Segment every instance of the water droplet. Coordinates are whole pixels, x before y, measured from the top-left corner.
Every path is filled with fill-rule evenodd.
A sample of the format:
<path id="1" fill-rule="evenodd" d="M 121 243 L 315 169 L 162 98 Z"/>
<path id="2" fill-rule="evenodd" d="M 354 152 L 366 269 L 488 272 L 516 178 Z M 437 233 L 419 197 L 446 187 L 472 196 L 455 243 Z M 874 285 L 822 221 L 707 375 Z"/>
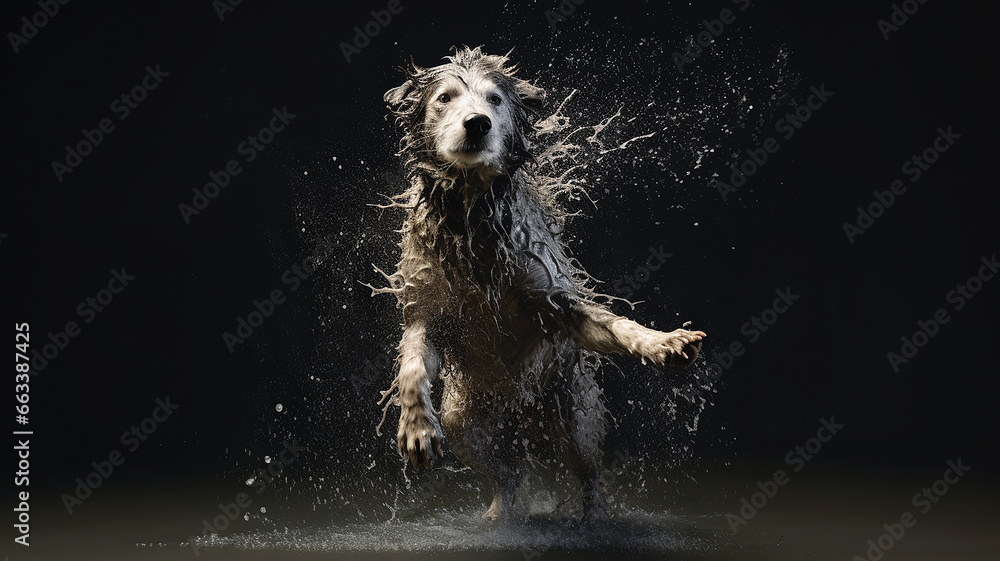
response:
<path id="1" fill-rule="evenodd" d="M 279 403 L 280 404 L 276 404 L 275 409 L 277 412 L 281 412 L 283 409 L 283 405 Z"/>
<path id="2" fill-rule="evenodd" d="M 266 513 L 266 508 L 262 506 L 261 508 L 260 506 L 260 512 L 262 513 Z"/>
<path id="3" fill-rule="evenodd" d="M 269 456 L 265 456 L 264 459 L 265 463 L 270 463 L 271 461 L 271 457 Z"/>

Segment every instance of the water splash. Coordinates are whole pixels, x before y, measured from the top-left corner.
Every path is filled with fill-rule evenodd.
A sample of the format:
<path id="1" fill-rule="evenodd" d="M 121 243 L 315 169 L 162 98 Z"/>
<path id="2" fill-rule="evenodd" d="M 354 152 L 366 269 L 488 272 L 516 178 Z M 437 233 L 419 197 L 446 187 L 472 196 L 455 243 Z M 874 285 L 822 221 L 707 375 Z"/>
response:
<path id="1" fill-rule="evenodd" d="M 627 543 L 569 533 L 553 538 L 523 528 L 492 530 L 477 523 L 483 508 L 482 483 L 474 474 L 447 472 L 440 475 L 463 493 L 457 496 L 401 469 L 392 438 L 375 438 L 378 392 L 392 377 L 391 368 L 370 368 L 380 353 L 392 357 L 398 336 L 398 316 L 391 302 L 370 299 L 357 283 L 373 281 L 369 264 L 395 262 L 398 215 L 366 206 L 404 188 L 404 179 L 393 153 L 396 134 L 389 123 L 371 135 L 385 145 L 358 144 L 354 138 L 333 137 L 325 146 L 307 148 L 296 156 L 303 163 L 288 172 L 295 202 L 292 213 L 302 255 L 318 254 L 319 269 L 287 308 L 298 326 L 286 339 L 294 344 L 291 361 L 280 368 L 293 392 L 276 406 L 271 395 L 260 410 L 261 444 L 238 463 L 254 463 L 273 441 L 294 435 L 307 442 L 315 457 L 298 461 L 268 488 L 270 516 L 283 521 L 280 503 L 302 501 L 321 519 L 343 521 L 338 528 L 294 523 L 289 531 L 252 518 L 231 536 L 205 536 L 205 546 L 323 550 L 394 548 L 408 550 L 526 547 L 625 547 Z M 557 107 L 536 123 L 538 173 L 553 185 L 572 216 L 600 215 L 600 221 L 622 224 L 647 220 L 646 214 L 665 221 L 697 212 L 702 200 L 718 199 L 710 181 L 738 155 L 766 135 L 774 113 L 788 106 L 799 78 L 788 66 L 788 49 L 756 40 L 750 26 L 734 26 L 690 72 L 677 76 L 668 60 L 675 42 L 688 32 L 668 25 L 659 36 L 625 40 L 598 29 L 589 40 L 557 42 L 511 55 L 524 61 L 522 74 L 548 90 Z M 719 382 L 690 401 L 677 393 L 684 381 L 666 377 L 663 371 L 622 358 L 619 377 L 606 367 L 604 385 L 620 385 L 632 399 L 612 410 L 623 434 L 648 436 L 649 447 L 633 450 L 639 458 L 613 486 L 617 511 L 634 525 L 608 528 L 637 531 L 636 543 L 669 552 L 699 547 L 698 539 L 676 529 L 692 521 L 653 511 L 628 510 L 660 476 L 649 464 L 679 467 L 696 455 L 698 435 L 711 425 L 704 413 L 717 397 Z M 562 490 L 532 490 L 528 511 L 567 514 Z M 587 264 L 587 227 L 573 223 L 563 235 Z M 372 99 L 371 123 L 382 123 L 381 103 Z M 705 367 L 701 359 L 686 370 L 685 378 Z M 273 411 L 297 411 L 298 423 Z M 711 223 L 711 217 L 698 214 L 692 222 Z M 613 211 L 619 203 L 635 214 Z M 512 30 L 509 44 L 524 38 Z M 252 484 L 239 469 L 235 479 Z M 300 342 L 300 331 L 310 331 L 310 337 Z M 440 541 L 415 536 L 439 535 Z M 595 64 L 606 76 L 595 76 Z"/>
<path id="2" fill-rule="evenodd" d="M 722 537 L 717 533 L 697 530 L 695 520 L 662 513 L 632 510 L 607 523 L 586 525 L 559 518 L 534 517 L 518 523 L 492 524 L 481 521 L 478 512 L 456 511 L 435 514 L 418 521 L 393 520 L 376 524 L 351 524 L 335 527 L 286 528 L 221 536 L 214 534 L 192 540 L 193 544 L 203 548 L 232 548 L 248 550 L 276 550 L 322 552 L 346 551 L 385 552 L 405 551 L 410 552 L 456 551 L 494 552 L 520 551 L 528 555 L 552 550 L 573 551 L 589 550 L 676 553 L 696 553 L 714 550 Z"/>

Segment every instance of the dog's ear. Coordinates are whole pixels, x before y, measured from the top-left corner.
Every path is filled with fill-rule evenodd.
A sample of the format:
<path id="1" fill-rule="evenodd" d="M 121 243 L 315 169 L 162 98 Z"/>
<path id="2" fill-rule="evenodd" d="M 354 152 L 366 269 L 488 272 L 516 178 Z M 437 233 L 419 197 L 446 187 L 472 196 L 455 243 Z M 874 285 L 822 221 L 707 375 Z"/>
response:
<path id="1" fill-rule="evenodd" d="M 545 98 L 546 94 L 545 90 L 531 85 L 528 81 L 517 79 L 515 83 L 515 89 L 522 103 L 529 108 L 533 110 L 537 110 L 541 108 Z"/>
<path id="2" fill-rule="evenodd" d="M 420 88 L 419 84 L 426 71 L 425 69 L 420 67 L 411 57 L 411 68 L 401 68 L 407 79 L 403 84 L 389 90 L 384 94 L 383 99 L 387 103 L 390 110 L 399 117 L 412 113 L 415 107 L 419 105 Z"/>
<path id="3" fill-rule="evenodd" d="M 383 98 L 392 112 L 398 114 L 406 112 L 406 106 L 412 102 L 411 96 L 414 92 L 416 88 L 413 80 L 409 79 L 401 85 L 393 88 L 389 90 L 384 94 Z"/>

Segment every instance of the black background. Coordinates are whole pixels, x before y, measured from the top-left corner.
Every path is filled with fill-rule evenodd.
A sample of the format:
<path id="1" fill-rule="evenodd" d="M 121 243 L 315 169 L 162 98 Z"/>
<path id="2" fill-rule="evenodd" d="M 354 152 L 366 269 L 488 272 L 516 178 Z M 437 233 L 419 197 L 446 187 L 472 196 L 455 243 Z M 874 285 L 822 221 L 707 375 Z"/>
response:
<path id="1" fill-rule="evenodd" d="M 732 63 L 764 68 L 777 50 L 786 53 L 788 82 L 776 102 L 749 87 L 762 109 L 753 127 L 719 135 L 721 149 L 699 172 L 724 172 L 732 157 L 772 133 L 771 124 L 821 83 L 836 94 L 726 203 L 707 181 L 678 182 L 641 161 L 619 174 L 632 180 L 593 191 L 597 203 L 570 224 L 574 252 L 592 274 L 612 286 L 662 243 L 675 256 L 634 294 L 646 304 L 619 312 L 669 330 L 688 318 L 710 334 L 707 357 L 740 336 L 740 325 L 772 304 L 774 290 L 789 287 L 802 298 L 725 373 L 692 436 L 696 457 L 752 456 L 777 459 L 832 415 L 846 427 L 822 460 L 870 466 L 938 465 L 959 454 L 977 465 L 996 448 L 996 323 L 1000 281 L 992 281 L 896 374 L 885 356 L 945 303 L 945 294 L 1000 249 L 996 215 L 995 5 L 928 2 L 885 42 L 875 22 L 890 15 L 890 2 L 854 5 L 755 2 L 682 77 L 669 56 L 729 2 L 670 5 L 587 1 L 553 31 L 545 15 L 557 2 L 512 6 L 405 2 L 403 11 L 347 64 L 340 46 L 385 3 L 339 5 L 242 2 L 221 21 L 210 3 L 69 3 L 25 45 L 6 54 L 7 178 L 1 223 L 6 319 L 29 323 L 36 349 L 76 316 L 76 305 L 106 285 L 112 269 L 123 267 L 138 278 L 31 381 L 34 485 L 61 494 L 120 443 L 119 434 L 151 414 L 155 398 L 168 396 L 182 408 L 126 462 L 110 485 L 176 477 L 239 480 L 288 437 L 308 446 L 310 457 L 297 471 L 353 478 L 369 463 L 398 467 L 391 436 L 375 437 L 378 391 L 387 387 L 400 316 L 390 296 L 371 298 L 363 283 L 380 283 L 370 264 L 392 270 L 399 215 L 369 206 L 396 189 L 395 131 L 380 96 L 401 81 L 400 67 L 412 57 L 423 66 L 435 65 L 453 44 L 481 45 L 491 54 L 510 50 L 523 74 L 555 93 L 575 88 L 597 111 L 589 123 L 639 99 L 696 99 L 699 88 L 715 88 Z M 692 410 L 672 422 L 659 413 L 671 387 L 688 384 L 692 371 L 658 371 L 623 357 L 604 383 L 611 407 L 621 421 L 611 446 L 638 447 L 667 463 L 678 452 L 668 443 L 641 443 L 649 433 L 684 434 Z M 852 246 L 841 227 L 901 175 L 900 164 L 932 143 L 938 127 L 951 126 L 962 138 Z M 236 146 L 284 106 L 298 117 L 188 226 L 177 209 L 236 153 Z M 159 64 L 170 75 L 61 183 L 50 164 L 107 116 L 111 100 L 140 83 L 146 66 Z M 280 274 L 320 248 L 322 239 L 333 240 L 320 268 L 232 355 L 220 337 L 274 288 L 284 288 Z M 4 28 L 14 32 L 36 4 L 8 3 Z M 721 131 L 732 117 L 722 114 L 710 119 Z M 685 132 L 667 133 L 673 145 L 683 145 Z M 371 364 L 382 368 L 374 381 L 363 376 Z M 663 46 L 649 58 L 650 41 Z"/>

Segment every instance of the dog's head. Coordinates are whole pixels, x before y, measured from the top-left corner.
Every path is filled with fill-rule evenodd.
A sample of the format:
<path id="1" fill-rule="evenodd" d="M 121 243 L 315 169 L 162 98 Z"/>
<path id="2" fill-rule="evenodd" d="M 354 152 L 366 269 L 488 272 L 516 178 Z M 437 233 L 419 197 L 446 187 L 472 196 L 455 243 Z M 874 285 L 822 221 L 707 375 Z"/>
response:
<path id="1" fill-rule="evenodd" d="M 545 94 L 543 90 L 515 76 L 516 67 L 508 64 L 507 56 L 485 55 L 479 47 L 473 48 L 452 48 L 454 55 L 446 57 L 447 63 L 430 68 L 421 68 L 415 64 L 405 71 L 407 81 L 385 93 L 384 98 L 405 133 L 400 146 L 408 167 L 420 164 L 447 174 L 455 170 L 466 173 L 490 176 L 511 172 L 530 158 L 526 136 L 530 130 L 528 112 L 540 107 Z"/>

